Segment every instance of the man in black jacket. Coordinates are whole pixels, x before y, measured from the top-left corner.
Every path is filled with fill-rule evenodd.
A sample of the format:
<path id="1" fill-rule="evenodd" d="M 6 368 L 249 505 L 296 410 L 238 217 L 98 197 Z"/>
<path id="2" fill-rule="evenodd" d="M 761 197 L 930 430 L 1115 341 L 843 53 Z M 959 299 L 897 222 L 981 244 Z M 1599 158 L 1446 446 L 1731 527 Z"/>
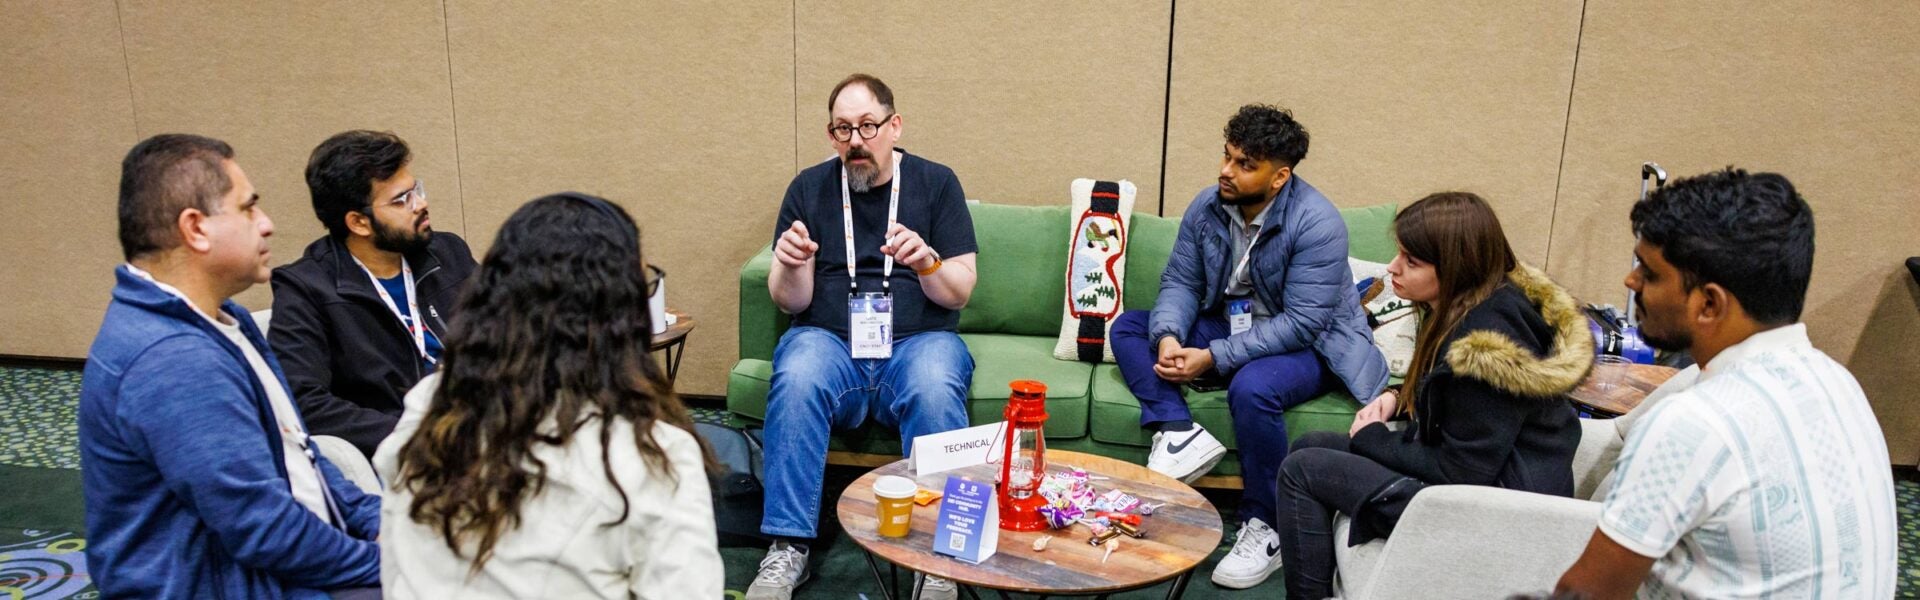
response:
<path id="1" fill-rule="evenodd" d="M 316 215 L 330 233 L 309 245 L 299 260 L 275 270 L 271 278 L 274 298 L 269 337 L 311 433 L 343 437 L 369 457 L 394 427 L 402 411 L 404 393 L 435 368 L 459 290 L 476 266 L 468 245 L 456 235 L 432 231 L 425 188 L 410 172 L 411 151 L 403 140 L 392 133 L 355 130 L 332 136 L 313 151 L 305 174 Z"/>

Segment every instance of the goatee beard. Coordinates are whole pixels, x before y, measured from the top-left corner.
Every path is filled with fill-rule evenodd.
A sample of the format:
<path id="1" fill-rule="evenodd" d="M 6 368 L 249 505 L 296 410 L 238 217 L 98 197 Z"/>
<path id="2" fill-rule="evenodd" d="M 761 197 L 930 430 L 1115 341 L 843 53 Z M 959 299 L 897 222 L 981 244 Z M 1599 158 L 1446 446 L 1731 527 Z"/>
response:
<path id="1" fill-rule="evenodd" d="M 1265 199 L 1261 194 L 1229 194 L 1223 192 L 1219 194 L 1219 200 L 1221 204 L 1229 206 L 1240 206 L 1256 204 Z"/>

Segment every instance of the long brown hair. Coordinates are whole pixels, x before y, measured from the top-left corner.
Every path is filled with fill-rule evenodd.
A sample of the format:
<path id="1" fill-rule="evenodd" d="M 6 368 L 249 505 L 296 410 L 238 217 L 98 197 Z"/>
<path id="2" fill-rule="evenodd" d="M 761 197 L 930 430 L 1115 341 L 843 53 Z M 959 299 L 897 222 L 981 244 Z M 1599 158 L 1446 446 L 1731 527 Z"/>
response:
<path id="1" fill-rule="evenodd" d="M 671 389 L 660 367 L 647 353 L 651 336 L 648 293 L 637 228 L 624 209 L 596 197 L 569 193 L 538 198 L 517 210 L 503 225 L 482 264 L 466 286 L 440 362 L 442 380 L 416 433 L 400 450 L 398 485 L 415 494 L 408 513 L 413 521 L 436 528 L 457 557 L 469 541 L 474 549 L 471 573 L 479 573 L 501 536 L 519 525 L 521 505 L 544 488 L 547 465 L 532 453 L 539 444 L 565 446 L 593 420 L 601 421 L 597 432 L 606 479 L 623 498 L 623 513 L 611 525 L 625 521 L 632 508 L 610 462 L 611 424 L 618 419 L 631 423 L 638 451 L 651 473 L 673 480 L 705 473 L 676 473 L 652 432 L 658 422 L 693 431 L 690 414 Z M 709 470 L 714 465 L 702 442 Z M 544 428 L 550 419 L 558 429 Z"/>
<path id="2" fill-rule="evenodd" d="M 1399 410 L 1403 413 L 1417 410 L 1422 377 L 1431 371 L 1439 357 L 1439 349 L 1468 311 L 1486 299 L 1518 265 L 1496 214 L 1484 199 L 1469 192 L 1441 192 L 1427 196 L 1403 209 L 1393 221 L 1394 233 L 1402 251 L 1409 256 L 1434 266 L 1438 287 L 1436 297 L 1431 303 L 1415 302 L 1423 318 L 1416 339 L 1415 350 L 1400 397 Z"/>

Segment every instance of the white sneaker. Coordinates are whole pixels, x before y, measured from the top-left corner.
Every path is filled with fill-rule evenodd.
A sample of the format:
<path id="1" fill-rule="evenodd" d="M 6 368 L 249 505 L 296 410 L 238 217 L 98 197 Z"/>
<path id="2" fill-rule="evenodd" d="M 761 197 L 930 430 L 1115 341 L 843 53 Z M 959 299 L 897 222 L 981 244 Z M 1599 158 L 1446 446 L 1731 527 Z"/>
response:
<path id="1" fill-rule="evenodd" d="M 955 583 L 950 580 L 936 576 L 926 575 L 915 598 L 922 600 L 958 600 L 958 589 Z"/>
<path id="2" fill-rule="evenodd" d="M 773 544 L 765 558 L 760 562 L 758 574 L 749 587 L 745 596 L 746 600 L 790 600 L 795 589 L 809 578 L 810 574 L 807 569 L 808 553 L 785 542 L 778 541 Z"/>
<path id="3" fill-rule="evenodd" d="M 1259 519 L 1253 518 L 1243 524 L 1238 533 L 1237 539 L 1229 554 L 1217 564 L 1211 575 L 1211 581 L 1219 586 L 1232 589 L 1243 589 L 1253 587 L 1263 582 L 1282 565 L 1279 536 L 1272 528 Z"/>
<path id="4" fill-rule="evenodd" d="M 1155 433 L 1147 466 L 1152 470 L 1188 484 L 1207 473 L 1225 456 L 1227 449 L 1202 426 L 1195 424 L 1191 430 L 1178 432 L 1166 431 Z"/>

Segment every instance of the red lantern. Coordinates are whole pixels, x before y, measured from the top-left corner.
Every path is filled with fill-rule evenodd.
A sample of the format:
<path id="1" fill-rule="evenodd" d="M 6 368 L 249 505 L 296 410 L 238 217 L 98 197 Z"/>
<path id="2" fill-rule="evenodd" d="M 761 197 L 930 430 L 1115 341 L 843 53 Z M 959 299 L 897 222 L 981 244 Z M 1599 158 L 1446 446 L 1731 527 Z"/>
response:
<path id="1" fill-rule="evenodd" d="M 1047 414 L 1044 407 L 1046 387 L 1041 381 L 1018 380 L 1011 383 L 1013 392 L 1004 413 L 1006 425 L 998 498 L 1001 529 L 1017 531 L 1039 531 L 1047 528 L 1047 520 L 1038 510 L 1046 504 L 1046 499 L 1037 491 L 1047 470 L 1043 429 Z"/>

